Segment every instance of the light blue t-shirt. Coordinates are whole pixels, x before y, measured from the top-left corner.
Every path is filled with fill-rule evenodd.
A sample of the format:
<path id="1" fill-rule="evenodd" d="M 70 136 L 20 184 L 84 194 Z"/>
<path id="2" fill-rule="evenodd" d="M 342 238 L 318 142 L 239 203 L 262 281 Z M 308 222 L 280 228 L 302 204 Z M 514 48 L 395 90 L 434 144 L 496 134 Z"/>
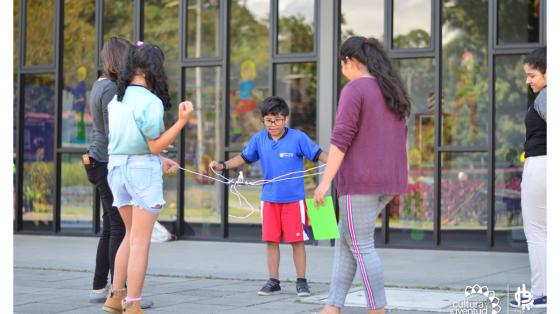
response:
<path id="1" fill-rule="evenodd" d="M 108 105 L 109 121 L 109 137 L 108 151 L 109 155 L 128 155 L 151 154 L 146 141 L 158 138 L 165 130 L 164 126 L 163 115 L 164 110 L 162 102 L 159 98 L 147 89 L 138 85 L 129 85 L 126 90 L 122 102 L 117 101 L 116 95 Z"/>
<path id="2" fill-rule="evenodd" d="M 274 141 L 269 134 L 267 130 L 261 130 L 253 136 L 241 155 L 244 160 L 248 163 L 254 162 L 260 159 L 263 171 L 264 179 L 272 179 L 292 172 L 304 170 L 304 161 L 303 157 L 313 161 L 317 161 L 321 151 L 320 147 L 311 140 L 304 132 L 294 129 L 286 128 L 284 135 L 278 141 Z M 278 203 L 287 203 L 294 202 L 305 199 L 304 178 L 293 179 L 280 181 L 263 185 L 261 200 L 264 201 Z M 303 175 L 301 172 L 287 177 L 295 177 Z"/>

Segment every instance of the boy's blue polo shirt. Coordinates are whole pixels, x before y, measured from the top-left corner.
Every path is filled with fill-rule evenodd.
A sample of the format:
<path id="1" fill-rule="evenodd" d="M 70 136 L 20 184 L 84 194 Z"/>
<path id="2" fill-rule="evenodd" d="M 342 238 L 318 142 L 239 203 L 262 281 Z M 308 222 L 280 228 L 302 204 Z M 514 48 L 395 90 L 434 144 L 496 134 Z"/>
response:
<path id="1" fill-rule="evenodd" d="M 265 179 L 269 180 L 288 173 L 304 170 L 304 162 L 303 157 L 313 161 L 317 161 L 321 151 L 320 147 L 311 140 L 304 132 L 286 127 L 284 135 L 278 141 L 274 141 L 269 134 L 267 130 L 261 130 L 253 136 L 241 155 L 245 162 L 249 164 L 260 159 Z M 264 184 L 260 200 L 264 201 L 278 203 L 285 203 L 294 202 L 305 199 L 304 178 L 293 179 Z M 297 173 L 286 177 L 295 177 L 303 175 L 303 173 Z"/>

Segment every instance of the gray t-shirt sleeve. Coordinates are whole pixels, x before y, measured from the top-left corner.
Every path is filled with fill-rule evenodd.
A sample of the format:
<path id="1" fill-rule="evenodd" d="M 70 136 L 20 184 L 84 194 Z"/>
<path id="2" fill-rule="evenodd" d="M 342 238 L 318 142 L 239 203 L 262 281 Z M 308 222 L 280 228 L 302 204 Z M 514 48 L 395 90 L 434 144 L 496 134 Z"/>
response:
<path id="1" fill-rule="evenodd" d="M 108 84 L 102 96 L 101 103 L 102 101 L 102 110 L 104 126 L 105 134 L 107 137 L 109 133 L 109 122 L 108 105 L 113 98 L 115 97 L 116 93 L 116 85 L 114 84 Z"/>
<path id="2" fill-rule="evenodd" d="M 547 88 L 545 87 L 546 88 L 542 89 L 537 97 L 534 102 L 534 109 L 545 122 L 547 121 L 546 115 L 547 107 L 546 109 Z"/>

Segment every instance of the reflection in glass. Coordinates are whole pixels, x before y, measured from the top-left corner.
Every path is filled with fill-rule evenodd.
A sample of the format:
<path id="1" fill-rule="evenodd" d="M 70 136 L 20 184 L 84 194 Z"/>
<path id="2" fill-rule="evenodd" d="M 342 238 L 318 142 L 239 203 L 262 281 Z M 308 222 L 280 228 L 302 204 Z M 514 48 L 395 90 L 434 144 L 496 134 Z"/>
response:
<path id="1" fill-rule="evenodd" d="M 441 183 L 441 230 L 486 230 L 488 219 L 487 215 L 488 203 L 487 186 L 488 188 L 488 159 L 486 153 L 454 153 L 444 152 L 442 156 Z"/>
<path id="2" fill-rule="evenodd" d="M 261 224 L 260 206 L 262 186 L 259 185 L 253 186 L 246 185 L 237 187 L 238 192 L 247 200 L 247 202 L 230 191 L 228 193 L 228 204 L 229 222 L 235 224 Z M 255 181 L 264 179 L 260 160 L 253 163 L 234 170 L 229 170 L 227 175 L 231 178 L 237 178 L 239 174 L 239 170 L 243 172 L 244 179 L 248 181 Z M 230 153 L 230 157 L 233 157 L 239 154 L 240 152 Z"/>
<path id="3" fill-rule="evenodd" d="M 89 92 L 96 77 L 95 56 L 95 11 L 96 7 L 94 2 L 87 0 L 79 0 L 77 1 L 66 1 L 64 11 L 64 56 L 63 60 L 64 82 L 62 93 L 62 128 L 61 141 L 63 146 L 77 146 L 86 147 L 90 140 L 92 124 L 92 117 L 89 104 Z"/>
<path id="4" fill-rule="evenodd" d="M 19 60 L 19 42 L 20 44 L 19 38 L 20 34 L 19 33 L 19 0 L 14 0 L 13 3 L 13 57 L 14 73 L 16 73 L 18 68 Z"/>
<path id="5" fill-rule="evenodd" d="M 420 0 L 393 0 L 393 48 L 428 48 L 431 44 L 431 21 L 432 1 Z"/>
<path id="6" fill-rule="evenodd" d="M 185 168 L 207 175 L 215 176 L 208 166 L 211 161 L 220 159 L 223 144 L 221 140 L 222 124 L 221 120 L 222 112 L 221 67 L 198 67 L 196 68 L 187 68 L 185 72 L 186 82 L 185 90 L 187 99 L 191 100 L 195 106 L 195 110 L 191 119 L 185 127 Z M 219 223 L 221 210 L 218 195 L 219 191 L 223 188 L 221 184 L 203 177 L 185 173 L 185 220 L 191 223 Z"/>
<path id="7" fill-rule="evenodd" d="M 384 0 L 341 0 L 341 15 L 340 19 L 341 33 L 341 42 L 352 36 L 359 36 L 372 37 L 383 43 L 385 34 L 384 27 L 385 18 L 384 13 Z"/>
<path id="8" fill-rule="evenodd" d="M 524 244 L 525 239 L 523 231 L 521 208 L 520 186 L 523 168 L 523 164 L 521 160 L 521 155 L 524 149 L 525 133 L 524 118 L 529 99 L 528 90 L 523 77 L 523 56 L 497 56 L 495 63 L 496 70 L 495 91 L 495 118 L 496 122 L 495 149 L 495 230 L 507 232 L 506 242 L 520 241 Z"/>
<path id="9" fill-rule="evenodd" d="M 177 106 L 179 102 L 178 95 L 179 69 L 178 59 L 179 53 L 177 44 L 179 41 L 179 32 L 177 26 L 179 23 L 179 5 L 177 1 L 169 0 L 147 0 L 144 4 L 144 42 L 158 45 L 164 53 L 165 57 L 165 69 L 168 80 L 168 85 L 172 108 L 164 112 L 164 121 L 167 130 L 177 119 Z M 177 197 L 178 175 L 164 175 L 164 198 L 167 203 L 157 219 L 165 221 L 172 221 L 176 220 L 177 212 Z M 179 158 L 177 151 L 180 140 L 178 136 L 169 149 L 163 155 L 178 162 Z"/>
<path id="10" fill-rule="evenodd" d="M 27 0 L 26 17 L 27 28 L 25 34 L 25 65 L 45 65 L 54 63 L 54 28 L 55 22 L 54 17 L 55 9 L 53 0 Z"/>
<path id="11" fill-rule="evenodd" d="M 317 89 L 316 70 L 316 63 L 294 63 L 292 64 L 280 64 L 276 65 L 275 94 L 283 98 L 288 104 L 290 108 L 290 118 L 289 123 L 290 127 L 303 131 L 315 141 L 317 137 L 316 122 L 316 94 Z"/>
<path id="12" fill-rule="evenodd" d="M 109 1 L 105 0 L 103 3 L 103 42 L 105 43 L 109 38 L 114 36 L 126 39 L 132 42 L 133 38 L 133 5 L 134 1 Z"/>
<path id="13" fill-rule="evenodd" d="M 314 36 L 314 9 L 315 5 L 313 0 L 279 0 L 278 5 L 279 18 L 278 25 L 278 53 L 308 53 L 313 52 Z"/>
<path id="14" fill-rule="evenodd" d="M 230 62 L 231 66 L 229 98 L 230 104 L 230 126 L 229 137 L 231 145 L 243 145 L 256 132 L 261 129 L 260 116 L 258 106 L 263 99 L 269 95 L 268 82 L 269 47 L 269 10 L 270 4 L 268 0 L 238 0 L 231 3 L 231 30 L 240 30 L 231 33 L 231 45 Z M 249 38 L 248 34 L 252 34 Z"/>
<path id="15" fill-rule="evenodd" d="M 306 133 L 312 140 L 316 141 L 317 136 L 316 121 L 316 98 L 317 92 L 316 67 L 316 63 L 295 63 L 291 64 L 280 64 L 276 65 L 275 94 L 283 98 L 288 104 L 290 108 L 290 112 L 289 127 L 300 130 Z M 318 184 L 316 175 L 304 178 L 306 195 L 312 195 L 314 190 Z M 303 168 L 308 169 L 317 166 L 317 164 L 306 159 Z"/>
<path id="16" fill-rule="evenodd" d="M 55 80 L 53 75 L 26 75 L 23 80 L 24 88 L 24 95 L 23 104 L 24 108 L 23 137 L 23 210 L 23 221 L 34 221 L 37 225 L 41 222 L 47 223 L 52 220 L 53 203 L 55 190 L 54 185 L 54 164 L 53 160 L 55 148 L 54 141 Z"/>
<path id="17" fill-rule="evenodd" d="M 13 83 L 13 121 L 12 125 L 13 129 L 12 141 L 13 145 L 13 181 L 13 219 L 15 222 L 16 214 L 16 203 L 15 199 L 16 191 L 16 158 L 17 124 L 16 117 L 17 119 L 18 105 L 17 103 L 18 99 L 18 78 L 19 74 L 18 70 L 19 60 L 19 0 L 14 0 L 13 13 L 13 28 L 14 32 L 13 37 L 14 41 L 13 52 Z"/>
<path id="18" fill-rule="evenodd" d="M 219 43 L 220 17 L 220 1 L 216 0 L 189 0 L 187 10 L 187 58 L 212 57 L 218 56 L 220 48 Z"/>
<path id="19" fill-rule="evenodd" d="M 409 169 L 409 179 L 407 191 L 405 195 L 398 196 L 391 201 L 388 206 L 391 231 L 400 231 L 399 236 L 405 236 L 407 240 L 413 240 L 417 241 L 428 240 L 427 235 L 433 233 L 433 217 L 435 205 L 434 200 L 434 146 L 435 78 L 434 60 L 430 58 L 424 59 L 406 59 L 394 61 L 412 101 L 411 112 L 408 121 L 408 137 L 407 141 Z"/>
<path id="20" fill-rule="evenodd" d="M 84 231 L 90 231 L 92 227 L 92 223 L 93 185 L 88 181 L 86 171 L 81 161 L 81 155 L 75 154 L 61 154 L 61 229 L 66 230 L 70 229 Z"/>
<path id="21" fill-rule="evenodd" d="M 514 44 L 533 43 L 539 41 L 539 30 L 540 8 L 541 0 L 498 0 L 498 44 Z"/>
<path id="22" fill-rule="evenodd" d="M 443 84 L 442 99 L 442 144 L 467 146 L 474 145 L 485 145 L 487 141 L 488 121 L 488 114 L 487 110 L 488 102 L 488 56 L 488 9 L 487 0 L 475 0 L 454 3 L 449 2 L 444 5 L 443 18 L 443 49 L 442 80 Z"/>

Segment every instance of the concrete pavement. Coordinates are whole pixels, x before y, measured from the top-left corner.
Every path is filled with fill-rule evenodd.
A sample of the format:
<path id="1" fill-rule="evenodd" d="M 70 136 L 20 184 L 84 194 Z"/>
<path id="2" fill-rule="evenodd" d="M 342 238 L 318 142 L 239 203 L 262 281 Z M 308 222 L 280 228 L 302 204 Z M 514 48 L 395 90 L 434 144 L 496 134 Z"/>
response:
<path id="1" fill-rule="evenodd" d="M 280 279 L 282 283 L 282 293 L 271 297 L 259 297 L 255 294 L 267 278 L 265 248 L 263 244 L 245 243 L 189 241 L 176 241 L 152 244 L 148 272 L 143 295 L 152 299 L 156 305 L 146 313 L 313 313 L 320 308 L 327 295 L 332 263 L 333 247 L 306 246 L 308 259 L 308 277 L 313 295 L 308 298 L 298 298 L 295 294 L 295 273 L 291 256 L 291 246 L 281 245 Z M 465 304 L 465 286 L 486 286 L 499 299 L 500 313 L 521 313 L 505 305 L 519 284 L 529 283 L 529 269 L 527 253 L 517 253 L 388 249 L 378 249 L 385 271 L 388 303 L 387 309 L 392 313 L 449 313 Z M 92 280 L 97 238 L 56 236 L 14 235 L 14 313 L 102 313 L 100 306 L 86 303 Z M 343 313 L 365 313 L 365 301 L 359 280 L 356 276 L 355 285 L 351 290 Z M 546 313 L 545 309 L 533 312 Z"/>

